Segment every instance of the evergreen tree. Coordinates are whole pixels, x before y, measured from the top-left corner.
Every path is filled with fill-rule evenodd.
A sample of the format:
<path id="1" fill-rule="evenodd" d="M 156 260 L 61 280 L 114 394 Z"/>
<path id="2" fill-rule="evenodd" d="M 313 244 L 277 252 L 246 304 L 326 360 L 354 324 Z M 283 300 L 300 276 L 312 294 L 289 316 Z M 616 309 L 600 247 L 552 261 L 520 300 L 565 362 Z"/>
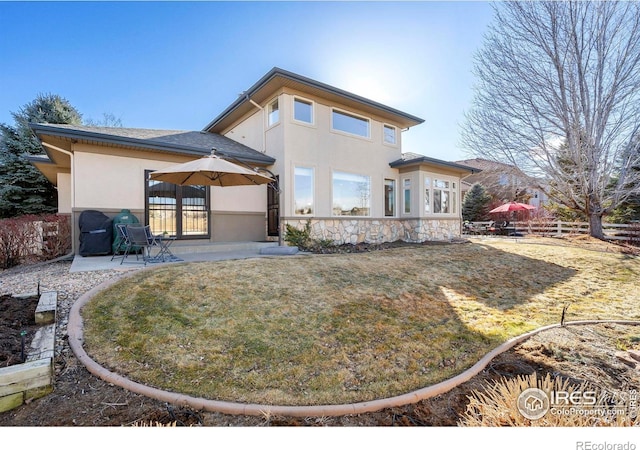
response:
<path id="1" fill-rule="evenodd" d="M 462 216 L 464 221 L 481 221 L 485 219 L 488 213 L 488 207 L 491 200 L 491 196 L 486 191 L 484 187 L 479 183 L 475 183 L 467 193 L 464 198 L 462 206 Z"/>
<path id="2" fill-rule="evenodd" d="M 57 196 L 55 187 L 28 161 L 27 156 L 43 153 L 42 146 L 29 127 L 29 123 L 71 124 L 78 125 L 82 123 L 81 115 L 66 99 L 54 94 L 41 94 L 34 100 L 13 113 L 14 125 L 0 124 L 0 218 L 13 217 L 25 214 L 38 214 L 55 212 L 57 207 Z"/>

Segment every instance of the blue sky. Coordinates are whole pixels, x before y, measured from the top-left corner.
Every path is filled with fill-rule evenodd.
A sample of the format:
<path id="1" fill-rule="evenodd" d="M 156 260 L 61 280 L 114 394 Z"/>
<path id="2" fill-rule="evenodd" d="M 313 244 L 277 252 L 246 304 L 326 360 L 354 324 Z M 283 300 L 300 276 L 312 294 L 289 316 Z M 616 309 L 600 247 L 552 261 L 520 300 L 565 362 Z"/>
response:
<path id="1" fill-rule="evenodd" d="M 0 2 L 0 122 L 14 124 L 10 114 L 42 93 L 60 94 L 72 103 L 86 118 L 100 120 L 105 112 L 120 118 L 125 127 L 199 130 L 274 66 L 356 93 L 425 119 L 424 123 L 403 134 L 403 150 L 450 161 L 467 157 L 459 146 L 459 126 L 472 98 L 472 58 L 492 17 L 491 3 L 475 1 L 377 2 L 215 2 Z"/>

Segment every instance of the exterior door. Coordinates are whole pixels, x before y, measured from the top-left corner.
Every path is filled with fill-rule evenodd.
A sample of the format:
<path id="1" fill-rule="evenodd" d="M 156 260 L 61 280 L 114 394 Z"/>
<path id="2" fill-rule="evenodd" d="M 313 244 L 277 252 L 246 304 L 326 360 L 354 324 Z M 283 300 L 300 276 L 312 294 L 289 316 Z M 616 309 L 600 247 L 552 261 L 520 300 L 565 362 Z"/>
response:
<path id="1" fill-rule="evenodd" d="M 269 186 L 267 190 L 267 222 L 268 236 L 278 236 L 280 224 L 279 223 L 280 218 L 279 217 L 279 193 L 274 189 Z M 276 179 L 279 186 L 279 176 L 276 176 Z"/>

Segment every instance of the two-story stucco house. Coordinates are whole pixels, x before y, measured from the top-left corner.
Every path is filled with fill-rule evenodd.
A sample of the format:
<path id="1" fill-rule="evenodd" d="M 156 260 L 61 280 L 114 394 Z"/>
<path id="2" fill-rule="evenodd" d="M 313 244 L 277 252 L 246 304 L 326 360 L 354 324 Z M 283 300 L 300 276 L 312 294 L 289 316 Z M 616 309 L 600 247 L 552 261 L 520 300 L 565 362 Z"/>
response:
<path id="1" fill-rule="evenodd" d="M 35 124 L 30 126 L 41 141 L 47 155 L 31 160 L 58 188 L 59 212 L 72 215 L 75 226 L 83 210 L 99 210 L 110 216 L 128 208 L 143 223 L 151 225 L 155 233 L 168 232 L 177 236 L 178 242 L 199 239 L 203 242 L 262 241 L 276 238 L 285 223 L 301 228 L 311 221 L 312 237 L 332 240 L 336 243 L 381 242 L 398 240 L 419 241 L 450 238 L 461 234 L 460 179 L 475 170 L 463 165 L 402 152 L 402 131 L 422 123 L 420 118 L 328 85 L 275 67 L 200 131 L 178 131 Z M 279 178 L 280 194 L 264 186 L 214 187 L 179 186 L 149 180 L 149 172 L 207 155 L 215 148 L 218 154 L 232 161 L 267 168 Z"/>

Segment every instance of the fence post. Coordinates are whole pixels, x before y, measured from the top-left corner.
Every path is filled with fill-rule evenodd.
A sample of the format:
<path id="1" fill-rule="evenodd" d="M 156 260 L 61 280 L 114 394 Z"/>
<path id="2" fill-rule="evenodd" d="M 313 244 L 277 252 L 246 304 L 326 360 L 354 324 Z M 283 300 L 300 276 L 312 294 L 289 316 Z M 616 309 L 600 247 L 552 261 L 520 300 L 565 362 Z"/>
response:
<path id="1" fill-rule="evenodd" d="M 562 236 L 562 221 L 559 220 L 557 224 L 557 236 Z"/>

